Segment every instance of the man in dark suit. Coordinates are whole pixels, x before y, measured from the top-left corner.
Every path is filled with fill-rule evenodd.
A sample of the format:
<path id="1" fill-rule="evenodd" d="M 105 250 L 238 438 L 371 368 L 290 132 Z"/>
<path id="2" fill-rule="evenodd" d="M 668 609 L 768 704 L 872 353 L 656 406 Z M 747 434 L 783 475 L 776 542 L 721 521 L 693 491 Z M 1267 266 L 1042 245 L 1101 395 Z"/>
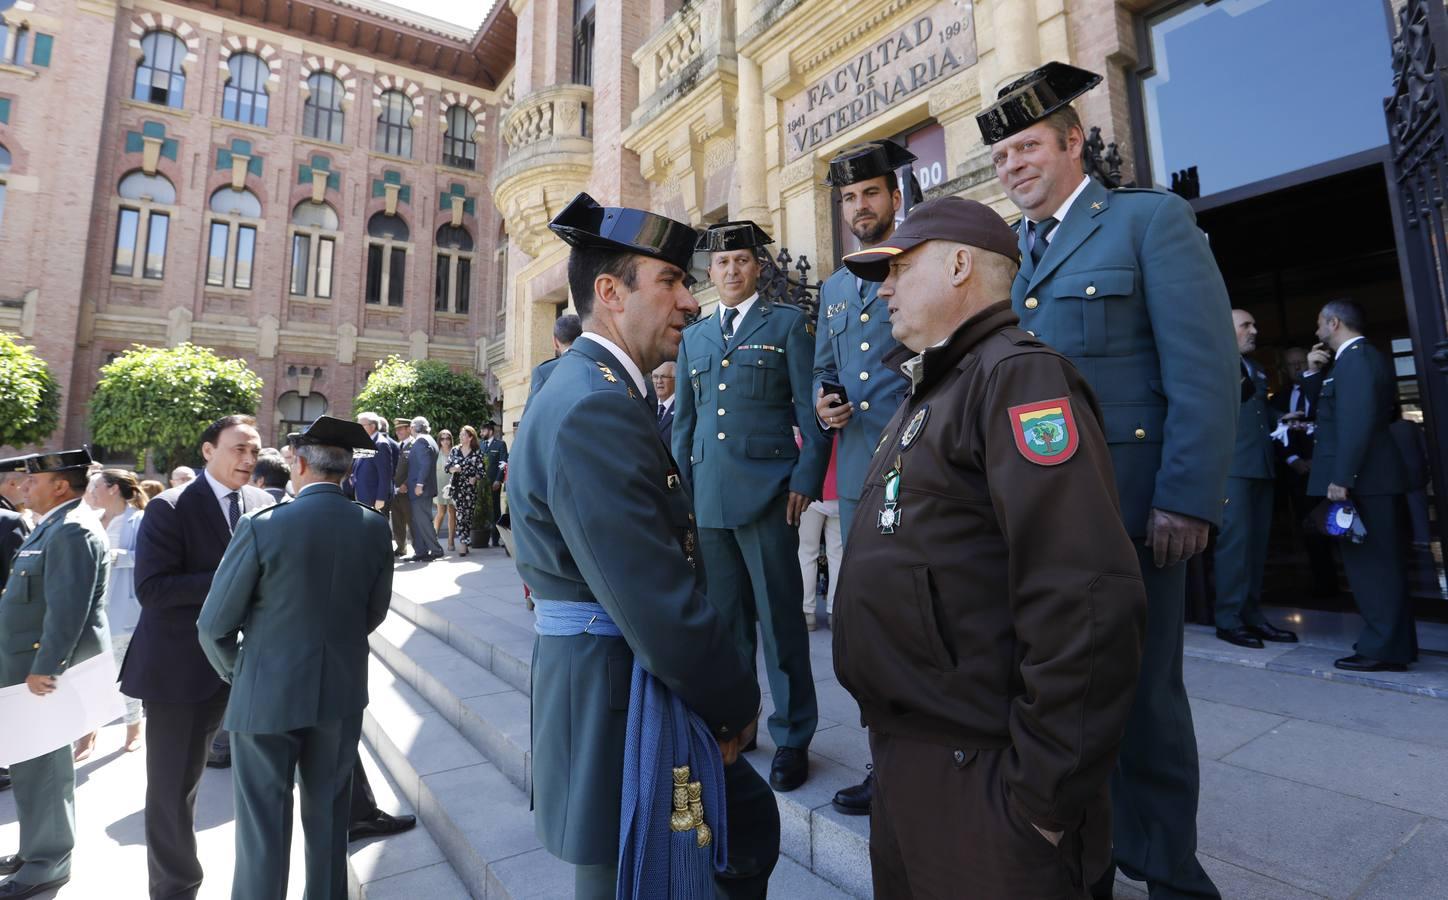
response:
<path id="1" fill-rule="evenodd" d="M 1318 402 L 1316 441 L 1308 495 L 1351 503 L 1367 532 L 1363 544 L 1339 541 L 1343 562 L 1364 626 L 1350 656 L 1334 661 L 1337 668 L 1352 671 L 1402 671 L 1417 658 L 1417 640 L 1405 578 L 1405 532 L 1407 473 L 1389 429 L 1394 416 L 1395 384 L 1392 363 L 1363 337 L 1366 321 L 1362 308 L 1354 301 L 1343 299 L 1327 302 L 1317 318 L 1317 336 L 1335 355 L 1332 370 L 1324 380 Z"/>
<path id="2" fill-rule="evenodd" d="M 497 424 L 491 419 L 482 424 L 481 449 L 486 458 L 487 473 L 493 492 L 488 538 L 490 546 L 501 546 L 501 539 L 496 524 L 501 513 L 501 493 L 503 485 L 503 475 L 508 459 L 508 447 L 505 441 L 497 436 Z"/>
<path id="3" fill-rule="evenodd" d="M 394 554 L 398 558 L 405 555 L 410 531 L 411 505 L 407 498 L 408 456 L 412 443 L 411 420 L 407 418 L 398 418 L 393 421 L 397 446 L 393 456 L 393 479 L 394 491 L 390 514 L 393 535 L 396 546 Z M 415 545 L 412 550 L 416 553 L 417 549 Z"/>
<path id="4" fill-rule="evenodd" d="M 672 428 L 674 419 L 676 370 L 676 363 L 671 360 L 663 363 L 656 368 L 651 375 L 651 382 L 658 399 L 657 423 L 660 436 L 666 445 L 671 444 Z"/>
<path id="5" fill-rule="evenodd" d="M 996 103 L 976 117 L 1000 183 L 1024 217 L 1018 230 L 1022 262 L 1011 292 L 1013 305 L 1024 327 L 1069 358 L 1087 380 L 1100 401 L 1126 529 L 1136 542 L 1150 607 L 1140 679 L 1112 787 L 1115 861 L 1133 879 L 1146 881 L 1153 896 L 1217 898 L 1220 894 L 1195 856 L 1200 767 L 1190 707 L 1182 677 L 1187 560 L 1204 550 L 1211 526 L 1220 524 L 1240 396 L 1239 369 L 1226 286 L 1189 204 L 1173 193 L 1151 189 L 1108 189 L 1083 173 L 1084 128 L 1070 101 L 1102 81 L 1097 74 L 1053 61 L 1002 88 Z M 1097 897 L 1110 897 L 1115 873 L 1109 870 L 1092 890 Z"/>
<path id="6" fill-rule="evenodd" d="M 1232 313 L 1241 360 L 1241 406 L 1237 422 L 1235 448 L 1227 482 L 1225 511 L 1214 551 L 1216 581 L 1215 618 L 1217 638 L 1242 647 L 1261 649 L 1264 641 L 1296 643 L 1297 634 L 1271 625 L 1260 610 L 1261 587 L 1272 521 L 1274 461 L 1272 434 L 1277 421 L 1267 403 L 1268 382 L 1265 372 L 1248 357 L 1257 347 L 1257 327 L 1254 317 L 1247 310 L 1234 309 Z"/>
<path id="7" fill-rule="evenodd" d="M 529 393 L 528 400 L 532 399 L 547 380 L 559 360 L 581 333 L 582 328 L 579 316 L 575 314 L 567 314 L 559 317 L 555 322 L 552 334 L 552 340 L 556 357 L 538 364 L 530 375 Z"/>
<path id="8" fill-rule="evenodd" d="M 1304 529 L 1300 525 L 1316 504 L 1307 497 L 1307 486 L 1310 475 L 1317 404 L 1327 361 L 1320 358 L 1323 367 L 1315 367 L 1309 360 L 1308 349 L 1290 346 L 1282 355 L 1283 374 L 1288 388 L 1277 392 L 1269 401 L 1278 418 L 1286 427 L 1278 430 L 1273 445 L 1278 464 L 1279 477 L 1296 532 L 1300 532 L 1308 557 L 1312 580 L 1311 592 L 1314 597 L 1332 597 L 1338 594 L 1337 571 L 1329 540 L 1318 533 Z"/>
<path id="9" fill-rule="evenodd" d="M 522 421 L 511 485 L 514 546 L 520 576 L 535 591 L 539 629 L 532 670 L 535 824 L 545 849 L 575 866 L 575 898 L 612 898 L 616 895 L 631 671 L 635 660 L 701 719 L 720 746 L 726 791 L 728 870 L 716 875 L 717 888 L 728 898 L 763 897 L 778 855 L 779 811 L 769 788 L 738 751 L 753 730 L 760 697 L 754 672 L 705 594 L 689 494 L 657 433 L 653 393 L 643 374 L 676 353 L 687 315 L 699 309 L 687 287 L 695 234 L 688 226 L 637 209 L 600 207 L 583 193 L 556 217 L 551 227 L 571 245 L 568 280 L 588 329 L 558 366 Z M 591 623 L 587 628 L 544 628 L 575 610 Z M 605 632 L 591 627 L 603 619 L 616 626 Z M 667 882 L 652 888 L 667 894 Z"/>
<path id="10" fill-rule="evenodd" d="M 393 494 L 392 484 L 393 464 L 390 443 L 381 428 L 386 422 L 374 412 L 363 412 L 357 416 L 357 421 L 367 432 L 375 453 L 359 458 L 355 463 L 351 477 L 354 488 L 354 498 L 359 502 L 385 514 Z"/>
<path id="11" fill-rule="evenodd" d="M 437 491 L 437 469 L 438 447 L 430 432 L 430 424 L 425 417 L 418 416 L 411 420 L 412 441 L 408 456 L 408 471 L 405 483 L 406 501 L 411 504 L 410 527 L 414 553 L 407 561 L 422 562 L 442 558 L 445 554 L 437 538 L 431 512 Z"/>
<path id="12" fill-rule="evenodd" d="M 201 435 L 201 449 L 207 465 L 193 482 L 166 491 L 150 502 L 138 534 L 135 571 L 136 591 L 142 610 L 120 675 L 122 693 L 143 700 L 148 721 L 145 822 L 150 894 L 153 900 L 196 897 L 203 878 L 194 832 L 195 800 L 210 743 L 221 722 L 230 691 L 207 663 L 197 638 L 196 620 L 236 524 L 245 513 L 273 505 L 271 496 L 249 484 L 262 443 L 252 416 L 234 415 L 218 419 Z"/>
<path id="13" fill-rule="evenodd" d="M 297 499 L 243 517 L 219 567 L 197 624 L 204 652 L 219 676 L 233 687 L 225 721 L 232 732 L 237 826 L 234 898 L 286 897 L 289 863 L 290 823 L 294 779 L 300 783 L 306 850 L 306 893 L 310 898 L 345 897 L 347 892 L 346 857 L 350 782 L 367 694 L 367 636 L 387 615 L 392 585 L 389 527 L 374 508 L 347 501 L 338 484 L 350 471 L 353 451 L 376 452 L 374 440 L 359 424 L 322 416 L 301 433 L 289 435 L 297 463 Z M 239 652 L 237 633 L 242 634 L 247 654 Z"/>
<path id="14" fill-rule="evenodd" d="M 259 454 L 253 473 L 251 484 L 265 491 L 272 499 L 274 503 L 281 503 L 288 499 L 287 486 L 291 479 L 291 470 L 285 459 L 275 450 L 267 450 Z"/>

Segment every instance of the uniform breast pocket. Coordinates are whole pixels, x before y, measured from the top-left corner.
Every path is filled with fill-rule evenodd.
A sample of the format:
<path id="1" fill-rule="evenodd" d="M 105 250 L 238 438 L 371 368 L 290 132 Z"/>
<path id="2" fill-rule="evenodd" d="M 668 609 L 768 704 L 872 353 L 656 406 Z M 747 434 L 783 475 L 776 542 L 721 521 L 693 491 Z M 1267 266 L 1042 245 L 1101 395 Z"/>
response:
<path id="1" fill-rule="evenodd" d="M 785 368 L 783 354 L 765 351 L 754 354 L 752 358 L 740 360 L 750 369 L 752 377 L 747 381 L 750 399 L 765 400 L 778 395 L 781 390 L 788 394 L 788 376 Z"/>
<path id="2" fill-rule="evenodd" d="M 39 554 L 28 556 L 22 552 L 15 560 L 9 580 L 6 585 L 4 597 L 11 602 L 24 603 L 29 601 L 34 592 L 39 589 L 39 579 L 43 577 L 42 558 Z"/>
<path id="3" fill-rule="evenodd" d="M 702 401 L 706 395 L 713 365 L 713 358 L 711 354 L 705 354 L 690 359 L 688 376 L 696 401 Z"/>
<path id="4" fill-rule="evenodd" d="M 1112 348 L 1113 338 L 1123 342 L 1130 335 L 1119 332 L 1116 322 L 1126 314 L 1127 300 L 1135 293 L 1137 274 L 1135 269 L 1130 267 L 1105 267 L 1091 270 L 1058 274 L 1052 281 L 1052 292 L 1057 300 L 1078 304 L 1080 336 L 1084 355 L 1106 355 L 1124 350 L 1125 345 L 1121 348 Z M 1062 308 L 1061 312 L 1069 316 L 1071 311 Z M 1071 343 L 1063 340 L 1063 345 Z"/>

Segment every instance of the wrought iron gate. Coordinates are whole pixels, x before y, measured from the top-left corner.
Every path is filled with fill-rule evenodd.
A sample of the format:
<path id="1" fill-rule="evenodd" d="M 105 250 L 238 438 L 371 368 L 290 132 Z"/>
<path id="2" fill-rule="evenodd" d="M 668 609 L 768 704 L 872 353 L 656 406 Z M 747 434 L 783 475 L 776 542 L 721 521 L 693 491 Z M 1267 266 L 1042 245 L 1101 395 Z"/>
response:
<path id="1" fill-rule="evenodd" d="M 1448 548 L 1448 411 L 1448 68 L 1448 8 L 1443 0 L 1409 0 L 1399 11 L 1393 43 L 1393 79 L 1391 95 L 1384 101 L 1390 145 L 1387 175 L 1401 272 L 1427 431 L 1430 439 L 1438 538 Z"/>

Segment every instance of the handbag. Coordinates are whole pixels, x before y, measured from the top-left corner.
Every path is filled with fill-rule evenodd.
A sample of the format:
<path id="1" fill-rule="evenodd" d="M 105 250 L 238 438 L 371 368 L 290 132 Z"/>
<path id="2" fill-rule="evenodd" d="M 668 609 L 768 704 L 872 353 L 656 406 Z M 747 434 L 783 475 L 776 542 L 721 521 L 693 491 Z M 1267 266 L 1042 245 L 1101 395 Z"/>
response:
<path id="1" fill-rule="evenodd" d="M 1333 501 L 1324 499 L 1308 515 L 1304 521 L 1304 527 L 1311 532 L 1330 539 L 1343 540 L 1356 544 L 1361 544 L 1366 540 L 1367 532 L 1360 516 L 1350 501 Z"/>

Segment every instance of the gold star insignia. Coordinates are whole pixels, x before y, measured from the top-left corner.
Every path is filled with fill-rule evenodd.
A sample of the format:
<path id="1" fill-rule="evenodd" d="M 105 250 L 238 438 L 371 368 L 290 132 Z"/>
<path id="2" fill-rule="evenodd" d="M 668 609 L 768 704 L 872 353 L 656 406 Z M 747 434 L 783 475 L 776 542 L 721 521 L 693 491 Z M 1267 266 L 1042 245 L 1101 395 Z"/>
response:
<path id="1" fill-rule="evenodd" d="M 596 365 L 607 382 L 612 383 L 617 383 L 617 380 L 610 368 L 601 362 Z"/>
<path id="2" fill-rule="evenodd" d="M 1094 210 L 1100 210 L 1103 205 L 1100 201 L 1092 202 L 1091 207 Z"/>

